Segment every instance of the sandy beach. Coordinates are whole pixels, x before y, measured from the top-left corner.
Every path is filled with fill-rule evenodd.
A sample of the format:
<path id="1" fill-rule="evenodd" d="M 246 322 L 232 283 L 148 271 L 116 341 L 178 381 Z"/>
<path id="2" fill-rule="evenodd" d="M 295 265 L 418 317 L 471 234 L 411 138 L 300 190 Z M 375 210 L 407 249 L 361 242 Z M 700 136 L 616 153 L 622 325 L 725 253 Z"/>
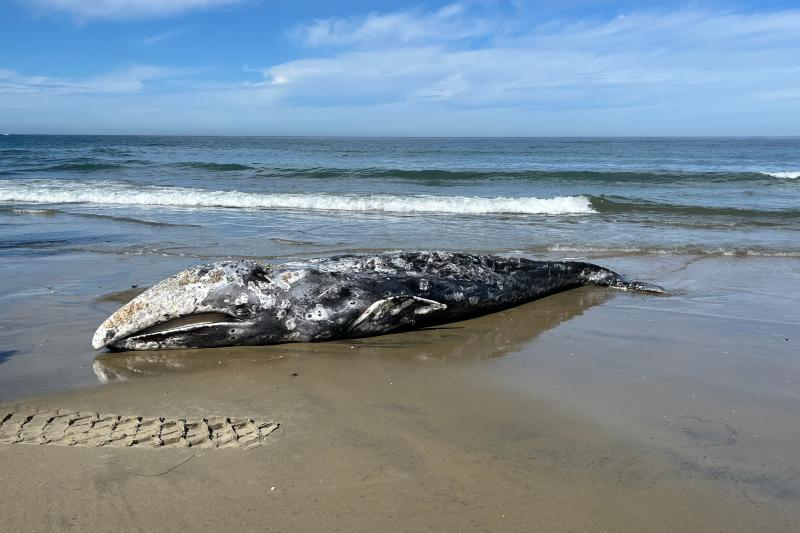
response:
<path id="1" fill-rule="evenodd" d="M 281 425 L 255 449 L 121 448 L 0 443 L 3 483 L 0 512 L 9 531 L 189 529 L 391 531 L 428 530 L 543 531 L 793 531 L 800 522 L 798 387 L 796 302 L 798 277 L 795 259 L 644 257 L 598 258 L 605 264 L 667 285 L 678 293 L 665 299 L 594 288 L 573 290 L 497 314 L 434 329 L 352 341 L 228 349 L 93 355 L 76 335 L 82 377 L 40 386 L 70 391 L 39 395 L 3 387 L 5 412 L 28 409 L 86 411 L 149 417 L 247 417 L 277 421 Z M 76 300 L 48 292 L 28 297 L 26 305 L 58 315 L 71 308 L 72 330 L 85 330 L 120 303 L 98 298 L 96 287 Z M 130 269 L 120 291 L 174 262 L 150 258 L 146 270 Z M 87 279 L 82 260 L 62 271 L 64 286 L 50 285 L 55 292 L 69 287 L 68 277 Z M 70 344 L 51 341 L 41 349 L 60 351 Z"/>

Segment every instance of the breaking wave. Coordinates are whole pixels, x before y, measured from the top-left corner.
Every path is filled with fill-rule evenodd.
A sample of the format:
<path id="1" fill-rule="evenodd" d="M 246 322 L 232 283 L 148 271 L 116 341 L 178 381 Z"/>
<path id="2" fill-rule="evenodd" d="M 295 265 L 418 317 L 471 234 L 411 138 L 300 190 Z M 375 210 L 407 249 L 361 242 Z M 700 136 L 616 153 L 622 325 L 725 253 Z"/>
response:
<path id="1" fill-rule="evenodd" d="M 762 172 L 762 174 L 777 178 L 788 179 L 796 179 L 800 178 L 800 171 L 780 171 L 776 172 Z"/>
<path id="2" fill-rule="evenodd" d="M 156 206 L 302 210 L 392 213 L 420 213 L 476 215 L 487 214 L 518 214 L 571 215 L 595 213 L 587 196 L 563 196 L 551 198 L 523 197 L 495 197 L 374 194 L 370 195 L 294 193 L 262 193 L 212 190 L 176 187 L 136 186 L 119 182 L 99 182 L 89 183 L 53 180 L 0 180 L 0 202 L 59 204 L 85 203 L 107 205 L 143 205 Z"/>

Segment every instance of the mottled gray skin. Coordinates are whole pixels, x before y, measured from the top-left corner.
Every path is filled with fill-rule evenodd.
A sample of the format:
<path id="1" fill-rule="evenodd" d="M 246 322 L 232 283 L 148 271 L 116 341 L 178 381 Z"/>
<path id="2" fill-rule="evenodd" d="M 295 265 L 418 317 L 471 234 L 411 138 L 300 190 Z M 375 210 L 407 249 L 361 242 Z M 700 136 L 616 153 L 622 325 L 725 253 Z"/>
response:
<path id="1" fill-rule="evenodd" d="M 311 342 L 371 336 L 447 323 L 498 311 L 558 292 L 589 284 L 667 294 L 665 289 L 642 282 L 630 282 L 614 272 L 593 264 L 581 262 L 532 261 L 528 259 L 440 252 L 399 252 L 372 256 L 347 255 L 273 267 L 260 261 L 228 261 L 193 267 L 161 282 L 137 297 L 107 319 L 96 332 L 92 345 L 97 349 L 104 347 L 114 350 L 143 350 L 277 344 L 288 342 Z"/>

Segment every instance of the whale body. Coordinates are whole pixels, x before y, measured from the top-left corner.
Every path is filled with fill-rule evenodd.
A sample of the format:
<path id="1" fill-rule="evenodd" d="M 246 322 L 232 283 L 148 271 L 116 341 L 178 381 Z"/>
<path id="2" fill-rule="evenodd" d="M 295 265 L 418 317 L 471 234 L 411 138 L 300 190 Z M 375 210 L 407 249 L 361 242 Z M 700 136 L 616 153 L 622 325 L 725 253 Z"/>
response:
<path id="1" fill-rule="evenodd" d="M 669 292 L 656 285 L 638 281 L 629 281 L 619 274 L 595 264 L 573 261 L 537 261 L 524 258 L 428 251 L 367 255 L 345 255 L 274 266 L 259 260 L 225 261 L 192 267 L 156 284 L 113 313 L 96 331 L 92 343 L 95 349 L 107 348 L 113 351 L 175 349 L 324 341 L 371 336 L 433 326 L 487 314 L 580 286 L 594 285 L 661 294 Z"/>

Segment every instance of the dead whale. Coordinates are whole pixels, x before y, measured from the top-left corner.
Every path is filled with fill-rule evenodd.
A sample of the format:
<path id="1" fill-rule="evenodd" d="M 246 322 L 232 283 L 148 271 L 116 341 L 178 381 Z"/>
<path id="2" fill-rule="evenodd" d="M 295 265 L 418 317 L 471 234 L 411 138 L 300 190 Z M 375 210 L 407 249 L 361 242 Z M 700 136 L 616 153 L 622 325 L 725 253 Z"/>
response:
<path id="1" fill-rule="evenodd" d="M 95 349 L 107 348 L 113 351 L 193 348 L 323 341 L 370 336 L 443 324 L 494 312 L 579 286 L 594 285 L 666 295 L 668 290 L 645 282 L 629 281 L 615 272 L 590 263 L 570 261 L 536 261 L 523 258 L 429 251 L 388 253 L 379 255 L 346 255 L 274 266 L 255 260 L 226 261 L 189 268 L 155 285 L 112 314 L 96 331 L 92 343 Z"/>

